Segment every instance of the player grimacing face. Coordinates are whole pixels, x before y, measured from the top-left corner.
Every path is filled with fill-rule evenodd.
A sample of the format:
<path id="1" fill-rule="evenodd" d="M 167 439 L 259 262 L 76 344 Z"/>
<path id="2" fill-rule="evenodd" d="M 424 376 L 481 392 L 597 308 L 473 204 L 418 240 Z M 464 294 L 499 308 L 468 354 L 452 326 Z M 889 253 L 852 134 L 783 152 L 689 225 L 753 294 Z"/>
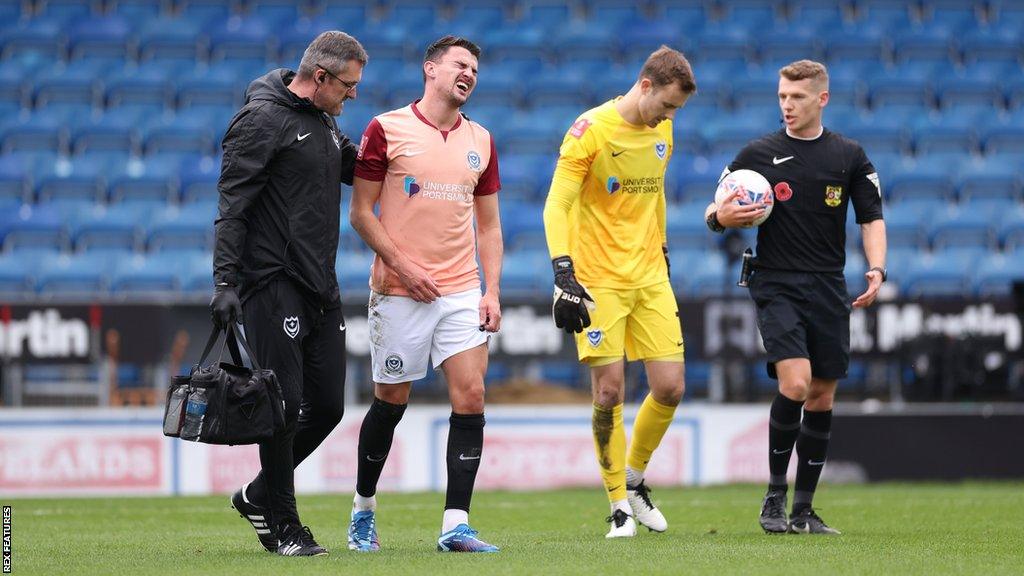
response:
<path id="1" fill-rule="evenodd" d="M 642 78 L 641 83 L 641 97 L 639 103 L 639 110 L 643 123 L 649 127 L 655 127 L 664 120 L 673 119 L 677 110 L 683 107 L 690 96 L 683 91 L 677 82 L 659 87 L 654 86 L 647 78 Z"/>
<path id="2" fill-rule="evenodd" d="M 465 48 L 458 46 L 453 46 L 444 53 L 439 62 L 433 63 L 434 79 L 436 87 L 455 107 L 460 107 L 466 103 L 477 82 L 478 60 Z"/>
<path id="3" fill-rule="evenodd" d="M 785 124 L 790 133 L 802 137 L 810 137 L 816 135 L 821 125 L 822 111 L 828 100 L 829 94 L 827 88 L 811 79 L 791 80 L 780 76 L 778 94 L 781 113 Z"/>

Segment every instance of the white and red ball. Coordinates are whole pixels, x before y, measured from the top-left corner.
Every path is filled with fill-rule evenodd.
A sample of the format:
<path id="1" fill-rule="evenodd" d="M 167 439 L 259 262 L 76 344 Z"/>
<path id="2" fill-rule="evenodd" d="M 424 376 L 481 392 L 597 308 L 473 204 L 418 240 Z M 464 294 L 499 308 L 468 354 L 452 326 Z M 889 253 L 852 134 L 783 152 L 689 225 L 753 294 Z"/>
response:
<path id="1" fill-rule="evenodd" d="M 719 183 L 715 196 L 715 205 L 720 206 L 738 191 L 743 194 L 733 202 L 743 205 L 761 203 L 765 203 L 765 213 L 753 222 L 753 226 L 758 226 L 768 219 L 772 211 L 774 200 L 774 193 L 770 184 L 766 178 L 758 172 L 747 169 L 740 169 L 728 173 Z"/>

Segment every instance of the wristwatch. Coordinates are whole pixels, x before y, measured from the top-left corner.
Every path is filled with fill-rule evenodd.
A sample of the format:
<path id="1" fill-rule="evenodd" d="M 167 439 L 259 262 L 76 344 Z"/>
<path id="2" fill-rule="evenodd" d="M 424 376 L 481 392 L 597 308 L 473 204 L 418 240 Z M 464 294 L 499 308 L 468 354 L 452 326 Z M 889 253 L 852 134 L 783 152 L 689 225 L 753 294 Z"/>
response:
<path id="1" fill-rule="evenodd" d="M 883 284 L 887 279 L 887 269 L 883 267 L 877 266 L 869 269 L 869 273 L 871 271 L 877 271 L 881 273 Z"/>

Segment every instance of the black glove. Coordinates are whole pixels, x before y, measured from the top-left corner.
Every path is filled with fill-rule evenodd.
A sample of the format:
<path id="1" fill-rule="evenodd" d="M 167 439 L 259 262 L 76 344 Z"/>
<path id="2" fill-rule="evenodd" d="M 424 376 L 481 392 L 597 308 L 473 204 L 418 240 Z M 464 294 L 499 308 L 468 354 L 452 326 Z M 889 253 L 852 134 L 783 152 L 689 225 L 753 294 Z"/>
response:
<path id="1" fill-rule="evenodd" d="M 575 277 L 572 259 L 566 255 L 552 260 L 554 272 L 554 292 L 553 315 L 556 327 L 564 329 L 568 333 L 579 333 L 591 324 L 589 311 L 595 308 L 594 300 L 585 287 L 580 284 Z"/>
<path id="2" fill-rule="evenodd" d="M 669 255 L 669 251 L 666 245 L 663 245 L 662 248 L 665 261 L 667 269 L 667 275 L 670 279 L 671 275 L 671 267 Z"/>
<path id="3" fill-rule="evenodd" d="M 210 304 L 212 320 L 215 326 L 222 329 L 230 326 L 230 322 L 240 322 L 242 317 L 242 309 L 238 294 L 235 286 L 227 284 L 218 284 L 215 287 L 212 299 Z"/>

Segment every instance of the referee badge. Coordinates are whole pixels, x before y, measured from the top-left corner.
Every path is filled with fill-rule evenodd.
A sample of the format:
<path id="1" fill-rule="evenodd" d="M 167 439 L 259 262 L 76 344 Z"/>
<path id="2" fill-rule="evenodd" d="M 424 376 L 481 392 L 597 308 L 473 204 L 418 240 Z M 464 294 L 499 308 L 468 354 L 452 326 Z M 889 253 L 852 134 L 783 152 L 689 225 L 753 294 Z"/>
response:
<path id="1" fill-rule="evenodd" d="M 825 203 L 830 207 L 838 207 L 842 201 L 843 190 L 842 186 L 836 186 L 828 185 L 825 190 Z"/>
<path id="2" fill-rule="evenodd" d="M 586 333 L 588 341 L 592 347 L 598 347 L 603 339 L 603 332 L 599 329 L 594 330 L 588 330 Z"/>
<path id="3" fill-rule="evenodd" d="M 660 141 L 655 143 L 654 147 L 656 155 L 659 159 L 664 160 L 666 155 L 667 149 L 667 145 L 665 141 Z"/>

